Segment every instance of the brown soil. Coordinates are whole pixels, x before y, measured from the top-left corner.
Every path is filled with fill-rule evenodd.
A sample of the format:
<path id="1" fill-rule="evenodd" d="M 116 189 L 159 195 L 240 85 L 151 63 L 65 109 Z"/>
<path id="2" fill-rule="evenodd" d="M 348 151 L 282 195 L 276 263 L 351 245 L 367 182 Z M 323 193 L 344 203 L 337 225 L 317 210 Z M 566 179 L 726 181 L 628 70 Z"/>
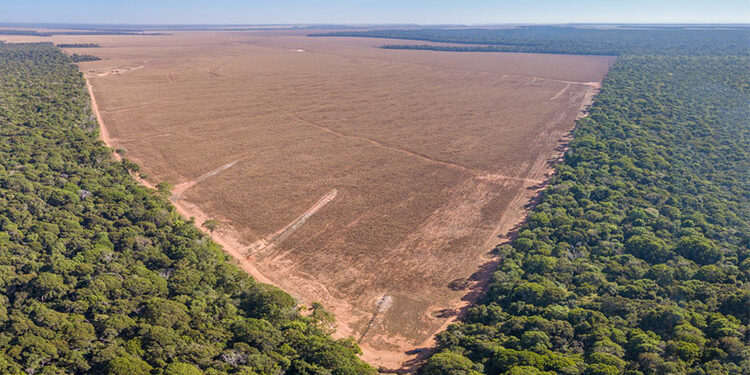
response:
<path id="1" fill-rule="evenodd" d="M 271 280 L 267 278 L 250 262 L 246 258 L 239 250 L 243 246 L 236 240 L 240 237 L 230 230 L 220 230 L 210 234 L 213 240 L 223 247 L 224 251 L 230 255 L 237 261 L 241 268 L 254 277 L 257 281 L 269 284 L 274 284 Z M 99 124 L 100 134 L 101 139 L 106 145 L 114 150 L 116 146 L 107 129 L 103 121 L 98 105 L 88 78 L 86 76 L 86 83 L 89 94 L 92 100 L 92 111 L 96 117 Z M 210 218 L 198 207 L 189 203 L 173 200 L 173 204 L 177 210 L 182 216 L 195 218 L 197 227 L 202 229 L 202 224 Z M 144 186 L 153 189 L 157 188 L 154 184 L 137 176 L 133 176 L 136 180 Z M 119 153 L 113 152 L 114 159 L 121 161 L 122 157 Z"/>
<path id="2" fill-rule="evenodd" d="M 175 184 L 173 201 L 179 212 L 200 224 L 214 218 L 223 224 L 212 236 L 255 279 L 281 287 L 306 305 L 319 300 L 337 316 L 337 337 L 352 336 L 360 342 L 366 360 L 385 369 L 407 368 L 419 357 L 411 350 L 431 347 L 434 334 L 453 322 L 482 291 L 498 261 L 489 252 L 509 235 L 523 219 L 528 204 L 550 175 L 550 163 L 560 158 L 575 119 L 581 116 L 613 58 L 578 56 L 380 50 L 371 47 L 389 42 L 352 38 L 307 38 L 292 31 L 246 33 L 186 32 L 168 36 L 114 36 L 56 37 L 55 42 L 91 42 L 103 45 L 96 52 L 105 60 L 80 64 L 90 84 L 94 111 L 102 126 L 102 137 L 112 148 L 124 148 L 150 177 L 147 187 L 164 180 Z M 453 280 L 465 280 L 463 289 L 450 287 Z"/>

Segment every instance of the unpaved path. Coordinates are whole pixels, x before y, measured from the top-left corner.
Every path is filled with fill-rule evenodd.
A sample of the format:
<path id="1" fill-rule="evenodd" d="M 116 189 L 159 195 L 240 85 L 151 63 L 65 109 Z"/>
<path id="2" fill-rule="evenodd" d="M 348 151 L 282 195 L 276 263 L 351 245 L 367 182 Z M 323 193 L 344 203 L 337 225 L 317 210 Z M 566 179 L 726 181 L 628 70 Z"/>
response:
<path id="1" fill-rule="evenodd" d="M 550 100 L 554 100 L 560 97 L 561 96 L 570 88 L 571 84 L 572 83 L 567 83 L 563 89 L 562 89 L 552 97 L 551 96 Z"/>
<path id="2" fill-rule="evenodd" d="M 207 179 L 220 173 L 230 168 L 235 165 L 242 160 L 241 158 L 232 161 L 221 166 L 200 176 L 194 180 L 182 183 L 175 186 L 172 192 L 174 197 L 179 200 L 184 192 L 202 182 Z"/>
<path id="3" fill-rule="evenodd" d="M 371 328 L 377 325 L 381 322 L 383 318 L 383 314 L 392 306 L 393 302 L 393 298 L 388 295 L 383 295 L 376 303 L 376 310 L 373 315 L 367 326 L 363 331 L 359 338 L 358 342 L 362 342 L 367 335 Z"/>
<path id="4" fill-rule="evenodd" d="M 264 239 L 261 239 L 255 242 L 248 247 L 246 256 L 251 256 L 270 247 L 278 245 L 288 238 L 290 236 L 311 217 L 336 197 L 338 192 L 337 189 L 333 189 L 324 195 L 304 213 L 283 228 Z"/>
<path id="5" fill-rule="evenodd" d="M 108 146 L 114 150 L 115 144 L 114 146 L 113 141 L 107 129 L 104 125 L 98 105 L 93 93 L 93 90 L 88 77 L 86 77 L 86 83 L 87 89 L 91 99 L 92 111 L 96 118 L 99 125 L 100 135 L 103 142 Z M 120 161 L 122 160 L 122 156 L 115 152 L 113 154 L 116 160 Z"/>

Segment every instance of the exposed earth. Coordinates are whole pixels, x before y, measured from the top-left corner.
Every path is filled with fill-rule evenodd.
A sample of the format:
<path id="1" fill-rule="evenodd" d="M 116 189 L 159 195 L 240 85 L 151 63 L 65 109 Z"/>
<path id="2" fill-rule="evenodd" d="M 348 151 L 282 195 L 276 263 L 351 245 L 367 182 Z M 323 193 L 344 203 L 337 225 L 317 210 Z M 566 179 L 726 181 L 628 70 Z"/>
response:
<path id="1" fill-rule="evenodd" d="M 434 334 L 448 325 L 479 292 L 496 262 L 491 252 L 523 219 L 528 202 L 543 187 L 552 163 L 561 156 L 568 134 L 592 97 L 614 57 L 500 53 L 463 53 L 377 49 L 393 41 L 358 38 L 310 38 L 300 31 L 178 32 L 171 35 L 137 36 L 3 36 L 8 41 L 53 41 L 57 43 L 99 43 L 103 48 L 65 50 L 101 56 L 101 61 L 79 63 L 91 86 L 106 142 L 140 165 L 150 186 L 166 180 L 174 185 L 172 200 L 181 213 L 199 223 L 212 218 L 222 223 L 213 236 L 257 280 L 277 285 L 307 305 L 318 301 L 337 316 L 337 336 L 356 338 L 364 350 L 364 359 L 385 368 L 397 368 L 416 355 L 413 349 L 430 347 Z"/>

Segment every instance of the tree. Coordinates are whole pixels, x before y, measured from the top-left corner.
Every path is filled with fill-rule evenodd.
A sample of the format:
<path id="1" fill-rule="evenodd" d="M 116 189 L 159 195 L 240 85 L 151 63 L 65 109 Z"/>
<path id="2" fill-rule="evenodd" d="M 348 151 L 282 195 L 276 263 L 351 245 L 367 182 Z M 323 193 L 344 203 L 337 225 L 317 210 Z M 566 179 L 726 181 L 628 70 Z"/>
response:
<path id="1" fill-rule="evenodd" d="M 430 358 L 422 371 L 422 375 L 481 375 L 476 366 L 471 360 L 459 354 L 449 351 L 445 351 L 434 355 Z"/>
<path id="2" fill-rule="evenodd" d="M 677 252 L 681 255 L 698 263 L 705 265 L 711 264 L 717 262 L 721 257 L 721 252 L 711 241 L 700 235 L 691 235 L 681 238 L 677 245 Z"/>
<path id="3" fill-rule="evenodd" d="M 107 368 L 107 373 L 111 375 L 149 375 L 152 368 L 149 364 L 142 360 L 131 356 L 121 356 L 109 361 Z"/>
<path id="4" fill-rule="evenodd" d="M 157 191 L 164 196 L 167 197 L 171 195 L 171 192 L 174 187 L 171 183 L 164 181 L 159 183 L 156 186 Z"/>
<path id="5" fill-rule="evenodd" d="M 165 369 L 164 375 L 202 375 L 202 372 L 196 367 L 190 364 L 186 363 L 179 362 L 170 363 Z"/>
<path id="6" fill-rule="evenodd" d="M 219 221 L 213 219 L 209 219 L 209 220 L 204 221 L 201 226 L 212 234 L 213 234 L 214 231 L 218 229 L 220 225 Z"/>

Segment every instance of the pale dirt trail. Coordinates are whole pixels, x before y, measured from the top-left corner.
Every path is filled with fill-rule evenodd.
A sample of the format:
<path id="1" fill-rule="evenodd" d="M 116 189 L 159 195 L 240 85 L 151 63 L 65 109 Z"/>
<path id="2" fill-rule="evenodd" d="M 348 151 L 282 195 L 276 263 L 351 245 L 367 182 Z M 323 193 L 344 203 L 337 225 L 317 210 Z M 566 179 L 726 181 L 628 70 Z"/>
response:
<path id="1" fill-rule="evenodd" d="M 179 184 L 175 186 L 172 192 L 175 197 L 179 200 L 179 199 L 184 192 L 202 182 L 207 179 L 220 173 L 232 167 L 243 159 L 240 158 L 232 161 L 221 166 L 200 176 L 194 180 Z"/>
<path id="2" fill-rule="evenodd" d="M 551 96 L 550 100 L 554 100 L 560 97 L 561 96 L 570 88 L 571 84 L 572 83 L 567 83 L 563 89 L 562 89 L 552 97 Z"/>
<path id="3" fill-rule="evenodd" d="M 108 146 L 114 150 L 115 149 L 111 138 L 107 129 L 104 125 L 98 105 L 93 93 L 93 90 L 89 80 L 88 76 L 86 76 L 86 84 L 88 92 L 91 98 L 92 110 L 96 118 L 99 125 L 100 135 L 103 142 Z M 122 156 L 115 152 L 113 154 L 116 160 L 120 161 L 122 160 Z"/>
<path id="4" fill-rule="evenodd" d="M 313 204 L 310 208 L 297 218 L 278 231 L 266 237 L 255 242 L 249 246 L 246 251 L 246 256 L 249 257 L 270 247 L 278 245 L 290 236 L 311 217 L 336 197 L 338 192 L 336 188 L 323 195 L 315 204 Z"/>

